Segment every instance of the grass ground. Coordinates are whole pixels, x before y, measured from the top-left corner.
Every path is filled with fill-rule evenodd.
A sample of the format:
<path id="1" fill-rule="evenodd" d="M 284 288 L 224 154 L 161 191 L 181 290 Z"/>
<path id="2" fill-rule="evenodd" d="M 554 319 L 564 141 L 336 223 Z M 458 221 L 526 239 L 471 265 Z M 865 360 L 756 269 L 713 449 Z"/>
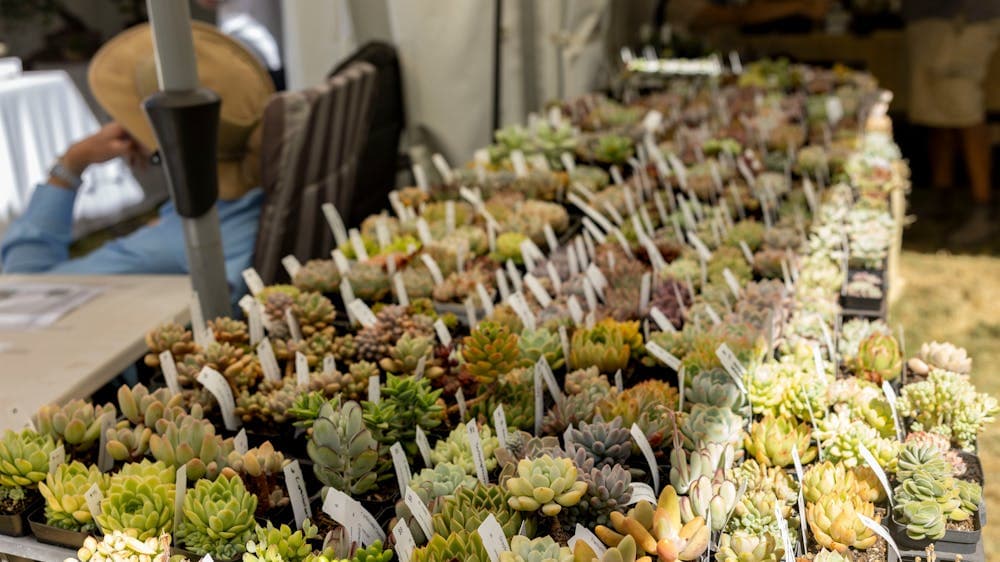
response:
<path id="1" fill-rule="evenodd" d="M 916 352 L 920 343 L 933 340 L 948 341 L 966 348 L 973 359 L 973 378 L 978 389 L 1000 397 L 1000 374 L 996 371 L 1000 362 L 1000 258 L 984 256 L 959 256 L 942 253 L 918 253 L 907 251 L 902 255 L 900 276 L 906 281 L 903 292 L 890 313 L 890 325 L 901 324 L 905 330 L 906 350 L 910 356 Z M 987 428 L 980 438 L 980 451 L 986 483 L 985 494 L 990 515 L 1000 513 L 1000 422 Z M 987 560 L 1000 561 L 1000 532 L 983 533 Z"/>

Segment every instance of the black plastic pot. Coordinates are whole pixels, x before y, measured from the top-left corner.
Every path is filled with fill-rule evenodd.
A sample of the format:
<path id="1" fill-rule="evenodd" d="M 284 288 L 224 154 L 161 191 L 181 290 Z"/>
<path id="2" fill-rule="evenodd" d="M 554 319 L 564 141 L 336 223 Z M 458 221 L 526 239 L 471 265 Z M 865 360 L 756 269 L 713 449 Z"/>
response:
<path id="1" fill-rule="evenodd" d="M 79 549 L 90 534 L 86 532 L 73 531 L 52 526 L 47 524 L 44 512 L 44 508 L 40 507 L 32 512 L 28 518 L 31 530 L 39 542 L 74 549 Z"/>
<path id="2" fill-rule="evenodd" d="M 907 535 L 905 526 L 895 521 L 894 516 L 890 516 L 887 526 L 891 535 L 900 548 L 911 550 L 923 550 L 933 542 L 936 552 L 956 554 L 971 554 L 975 552 L 982 536 L 982 528 L 985 523 L 983 519 L 984 513 L 982 506 L 973 517 L 974 531 L 967 531 L 947 530 L 943 538 L 936 540 L 914 540 Z"/>
<path id="3" fill-rule="evenodd" d="M 171 556 L 182 556 L 189 560 L 201 560 L 204 556 L 192 552 L 183 548 L 175 546 L 171 546 Z M 242 555 L 237 556 L 237 557 L 226 559 L 217 558 L 213 556 L 213 560 L 217 562 L 237 562 L 242 560 Z"/>
<path id="4" fill-rule="evenodd" d="M 0 515 L 0 534 L 8 536 L 17 537 L 25 536 L 30 534 L 28 519 L 29 514 L 36 510 L 42 501 L 39 498 L 26 505 L 24 510 L 16 514 Z"/>

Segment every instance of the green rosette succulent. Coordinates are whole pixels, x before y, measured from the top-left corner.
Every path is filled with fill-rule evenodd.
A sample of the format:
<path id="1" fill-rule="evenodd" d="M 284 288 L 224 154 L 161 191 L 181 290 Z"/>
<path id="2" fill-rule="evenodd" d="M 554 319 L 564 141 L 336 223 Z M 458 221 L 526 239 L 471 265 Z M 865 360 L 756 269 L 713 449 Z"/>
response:
<path id="1" fill-rule="evenodd" d="M 723 407 L 698 404 L 687 414 L 686 414 L 680 427 L 684 446 L 687 450 L 693 450 L 702 446 L 706 443 L 715 443 L 739 445 L 742 440 L 743 418 L 727 407 Z"/>
<path id="2" fill-rule="evenodd" d="M 873 546 L 878 539 L 877 535 L 860 521 L 857 515 L 863 515 L 877 522 L 881 519 L 874 513 L 875 505 L 852 494 L 835 494 L 821 497 L 816 503 L 807 504 L 806 519 L 816 542 L 820 547 L 844 553 L 850 549 L 865 550 Z"/>
<path id="3" fill-rule="evenodd" d="M 135 530 L 138 540 L 145 540 L 156 537 L 168 531 L 173 523 L 174 509 L 174 483 L 175 469 L 161 462 L 145 462 L 126 464 L 120 472 L 110 478 L 107 494 L 101 502 L 101 514 L 95 519 L 104 532 Z"/>
<path id="4" fill-rule="evenodd" d="M 737 413 L 743 413 L 746 408 L 746 397 L 736 384 L 730 375 L 720 368 L 715 368 L 701 372 L 691 378 L 690 387 L 686 392 L 685 402 L 689 409 L 697 404 L 720 406 L 725 406 Z"/>
<path id="5" fill-rule="evenodd" d="M 233 558 L 243 552 L 256 527 L 254 516 L 258 499 L 246 490 L 240 477 L 229 469 L 225 469 L 215 481 L 200 480 L 186 493 L 183 504 L 183 516 L 177 531 L 177 542 L 194 553 L 201 556 L 208 554 L 218 558 Z"/>
<path id="6" fill-rule="evenodd" d="M 276 528 L 269 520 L 266 527 L 257 526 L 254 531 L 254 537 L 246 544 L 246 551 L 243 556 L 243 562 L 272 562 L 278 560 L 282 562 L 305 562 L 313 557 L 313 549 L 309 541 L 318 538 L 318 528 L 306 519 L 301 530 L 294 531 L 285 523 Z"/>
<path id="7" fill-rule="evenodd" d="M 625 510 L 631 498 L 631 487 L 632 477 L 628 470 L 621 465 L 617 465 L 581 471 L 581 480 L 588 485 L 581 502 L 570 510 L 580 515 L 583 520 L 601 525 L 607 525 L 610 521 L 611 513 Z"/>
<path id="8" fill-rule="evenodd" d="M 561 547 L 549 536 L 532 539 L 518 534 L 510 540 L 510 551 L 500 553 L 499 562 L 573 562 L 573 552 L 567 547 Z"/>
<path id="9" fill-rule="evenodd" d="M 600 372 L 607 374 L 614 373 L 618 370 L 627 368 L 631 353 L 631 347 L 626 341 L 623 333 L 607 324 L 601 323 L 590 329 L 579 329 L 572 335 L 570 350 L 570 364 L 573 369 L 585 369 L 596 366 Z"/>
<path id="10" fill-rule="evenodd" d="M 435 466 L 441 463 L 450 463 L 461 467 L 467 474 L 476 475 L 476 469 L 468 439 L 468 433 L 465 425 L 460 425 L 459 427 L 451 431 L 447 439 L 439 440 L 431 451 L 431 461 Z M 480 442 L 484 455 L 487 470 L 491 471 L 496 468 L 497 462 L 493 452 L 499 447 L 499 441 L 488 425 L 484 425 L 479 428 Z"/>
<path id="11" fill-rule="evenodd" d="M 896 507 L 894 513 L 898 521 L 905 526 L 907 536 L 915 540 L 930 540 L 934 541 L 943 538 L 946 532 L 947 519 L 940 504 L 933 500 L 921 500 L 902 503 Z"/>
<path id="12" fill-rule="evenodd" d="M 432 468 L 425 468 L 411 478 L 408 486 L 415 491 L 425 504 L 429 504 L 437 498 L 451 496 L 461 487 L 474 488 L 478 481 L 476 477 L 469 474 L 460 466 L 447 462 L 440 462 Z"/>
<path id="13" fill-rule="evenodd" d="M 438 427 L 444 419 L 445 413 L 443 402 L 440 398 L 442 390 L 432 388 L 430 380 L 424 377 L 418 379 L 414 376 L 396 376 L 389 373 L 381 390 L 381 400 L 377 403 L 366 401 L 362 402 L 364 422 L 376 440 L 386 448 L 399 441 L 411 458 L 418 453 L 415 439 L 417 425 L 426 431 Z"/>
<path id="14" fill-rule="evenodd" d="M 953 466 L 947 461 L 942 453 L 931 445 L 912 442 L 904 444 L 899 456 L 896 472 L 897 480 L 902 481 L 910 479 L 917 472 L 922 472 L 939 480 L 952 476 Z"/>
<path id="15" fill-rule="evenodd" d="M 724 533 L 720 536 L 718 549 L 715 555 L 715 562 L 777 562 L 784 559 L 784 551 L 783 540 L 771 532 L 755 533 L 739 530 L 729 533 Z"/>
<path id="16" fill-rule="evenodd" d="M 509 501 L 512 496 L 500 485 L 479 485 L 473 488 L 464 487 L 457 489 L 452 497 L 447 498 L 441 503 L 432 518 L 432 526 L 436 536 L 448 536 L 453 533 L 474 533 L 489 514 L 494 515 L 505 534 L 509 538 L 517 534 L 520 530 L 522 523 L 526 523 L 529 536 L 534 527 L 532 523 L 526 516 L 509 505 Z"/>
<path id="17" fill-rule="evenodd" d="M 117 413 L 114 405 L 108 404 L 102 406 L 80 399 L 74 399 L 62 406 L 54 404 L 47 405 L 40 408 L 34 417 L 35 426 L 40 434 L 47 434 L 66 445 L 67 453 L 76 452 L 84 452 L 90 450 L 100 440 L 101 424 L 102 417 L 109 414 L 113 419 Z"/>
<path id="18" fill-rule="evenodd" d="M 902 357 L 897 340 L 893 336 L 875 333 L 871 335 L 860 343 L 857 355 L 849 365 L 850 369 L 857 375 L 878 384 L 885 380 L 892 381 L 900 377 L 902 368 Z"/>
<path id="19" fill-rule="evenodd" d="M 478 533 L 472 531 L 452 533 L 447 536 L 436 534 L 425 546 L 415 549 L 409 562 L 436 562 L 456 560 L 464 562 L 490 562 L 491 560 Z"/>
<path id="20" fill-rule="evenodd" d="M 58 466 L 55 471 L 47 475 L 46 480 L 39 483 L 39 491 L 46 501 L 45 512 L 47 524 L 66 530 L 90 532 L 96 530 L 91 512 L 88 508 L 84 496 L 91 487 L 97 485 L 103 496 L 109 487 L 109 476 L 101 471 L 94 465 L 88 466 L 77 461 Z"/>
<path id="21" fill-rule="evenodd" d="M 155 459 L 175 468 L 186 465 L 188 480 L 192 482 L 202 478 L 214 478 L 225 465 L 226 456 L 234 449 L 233 439 L 224 439 L 215 433 L 215 428 L 210 421 L 186 416 L 177 421 L 162 421 L 158 424 L 160 431 L 149 438 L 149 449 Z"/>
<path id="22" fill-rule="evenodd" d="M 323 484 L 354 496 L 362 495 L 376 486 L 378 479 L 377 467 L 379 462 L 378 443 L 364 424 L 361 406 L 351 400 L 341 407 L 338 398 L 322 407 L 313 425 L 312 434 L 307 445 L 307 451 L 314 464 L 314 473 Z"/>
<path id="23" fill-rule="evenodd" d="M 585 482 L 578 480 L 578 471 L 571 459 L 553 458 L 547 455 L 534 459 L 522 459 L 517 466 L 517 476 L 506 481 L 505 486 L 512 496 L 507 503 L 516 510 L 532 512 L 540 510 L 545 516 L 556 516 L 565 507 L 571 507 L 579 503 L 588 486 Z"/>
<path id="24" fill-rule="evenodd" d="M 763 465 L 785 467 L 793 465 L 792 451 L 797 450 L 803 464 L 808 464 L 816 457 L 817 449 L 811 445 L 811 429 L 809 425 L 790 418 L 765 416 L 762 420 L 753 423 L 749 432 L 744 439 L 744 446 L 747 452 Z"/>
<path id="25" fill-rule="evenodd" d="M 33 488 L 38 483 L 45 479 L 49 466 L 49 455 L 56 447 L 53 437 L 45 433 L 41 434 L 30 429 L 24 429 L 18 433 L 7 429 L 0 440 L 0 486 Z"/>
<path id="26" fill-rule="evenodd" d="M 522 364 L 526 367 L 533 367 L 539 359 L 544 357 L 551 368 L 556 372 L 566 364 L 563 355 L 563 348 L 559 334 L 555 331 L 543 328 L 533 330 L 526 329 L 521 332 L 518 343 L 522 358 Z"/>

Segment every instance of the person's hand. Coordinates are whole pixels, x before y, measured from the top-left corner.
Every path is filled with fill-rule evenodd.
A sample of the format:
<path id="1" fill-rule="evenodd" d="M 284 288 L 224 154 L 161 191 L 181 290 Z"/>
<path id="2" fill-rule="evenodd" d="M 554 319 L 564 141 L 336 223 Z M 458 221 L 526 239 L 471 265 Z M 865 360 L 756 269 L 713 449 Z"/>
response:
<path id="1" fill-rule="evenodd" d="M 62 157 L 61 162 L 68 171 L 76 175 L 80 176 L 89 165 L 102 163 L 117 157 L 125 157 L 131 165 L 143 162 L 143 148 L 125 130 L 121 125 L 113 122 L 104 126 L 96 133 L 72 145 Z"/>

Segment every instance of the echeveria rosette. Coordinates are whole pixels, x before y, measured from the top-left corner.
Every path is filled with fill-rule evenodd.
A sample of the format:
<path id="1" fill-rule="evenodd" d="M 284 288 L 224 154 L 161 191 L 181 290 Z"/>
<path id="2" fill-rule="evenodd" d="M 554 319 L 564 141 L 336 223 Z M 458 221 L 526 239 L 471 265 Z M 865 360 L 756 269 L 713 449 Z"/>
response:
<path id="1" fill-rule="evenodd" d="M 218 558 L 232 558 L 243 552 L 256 526 L 254 515 L 258 499 L 246 490 L 240 477 L 233 471 L 226 468 L 215 481 L 198 480 L 185 496 L 183 506 L 184 515 L 178 528 L 177 537 L 179 544 L 199 555 L 209 554 Z"/>
<path id="2" fill-rule="evenodd" d="M 580 502 L 588 486 L 585 482 L 578 480 L 578 471 L 571 459 L 555 458 L 545 455 L 536 459 L 522 459 L 517 466 L 517 476 L 507 480 L 505 486 L 512 496 L 507 502 L 515 509 L 521 511 L 540 511 L 547 516 L 557 516 L 564 507 L 572 507 Z"/>
<path id="3" fill-rule="evenodd" d="M 110 481 L 108 475 L 102 472 L 94 465 L 89 466 L 77 461 L 58 466 L 52 473 L 48 474 L 45 481 L 39 483 L 39 490 L 46 502 L 45 510 L 46 522 L 52 526 L 73 531 L 82 531 L 89 532 L 95 529 L 94 521 L 84 496 L 92 486 L 96 485 L 102 494 L 106 493 Z"/>
<path id="4" fill-rule="evenodd" d="M 878 539 L 874 532 L 862 523 L 857 515 L 863 515 L 877 522 L 881 519 L 875 512 L 875 505 L 852 494 L 832 494 L 821 497 L 817 502 L 808 504 L 806 508 L 806 518 L 815 540 L 819 546 L 844 553 L 850 549 L 865 550 L 873 546 Z"/>
<path id="5" fill-rule="evenodd" d="M 51 435 L 45 434 L 40 434 L 30 429 L 24 429 L 18 433 L 7 429 L 0 440 L 0 485 L 7 487 L 21 487 L 32 488 L 45 479 L 49 466 L 49 455 L 57 447 Z"/>
<path id="6" fill-rule="evenodd" d="M 140 541 L 156 537 L 168 530 L 172 524 L 174 512 L 174 470 L 161 462 L 152 463 L 145 461 L 125 465 L 121 471 L 110 479 L 108 491 L 101 503 L 101 514 L 95 518 L 104 532 L 135 530 Z"/>
<path id="7" fill-rule="evenodd" d="M 783 541 L 780 536 L 768 531 L 760 533 L 753 533 L 741 530 L 736 530 L 730 533 L 724 533 L 720 536 L 718 548 L 715 555 L 715 562 L 778 562 L 784 558 L 784 552 Z"/>
<path id="8" fill-rule="evenodd" d="M 875 333 L 860 342 L 857 356 L 848 366 L 855 375 L 880 385 L 882 381 L 892 381 L 900 377 L 902 368 L 902 357 L 897 340 L 893 336 Z"/>
<path id="9" fill-rule="evenodd" d="M 744 446 L 747 452 L 763 465 L 785 467 L 793 465 L 792 451 L 796 449 L 803 464 L 808 464 L 816 457 L 817 449 L 811 445 L 811 428 L 804 422 L 800 423 L 791 418 L 766 416 L 761 420 L 753 423 L 749 432 L 744 439 Z"/>
<path id="10" fill-rule="evenodd" d="M 470 475 L 477 474 L 471 448 L 469 444 L 468 433 L 465 425 L 461 425 L 450 433 L 447 439 L 439 440 L 431 451 L 431 463 L 436 466 L 441 463 L 449 463 L 459 466 Z M 499 441 L 488 425 L 484 425 L 479 428 L 480 443 L 484 453 L 486 469 L 489 471 L 495 469 L 497 462 L 493 452 L 499 447 Z"/>
<path id="11" fill-rule="evenodd" d="M 531 539 L 525 536 L 517 535 L 510 540 L 510 551 L 500 553 L 499 562 L 573 562 L 573 555 L 570 549 L 566 547 L 561 547 L 552 538 L 548 536 Z"/>

